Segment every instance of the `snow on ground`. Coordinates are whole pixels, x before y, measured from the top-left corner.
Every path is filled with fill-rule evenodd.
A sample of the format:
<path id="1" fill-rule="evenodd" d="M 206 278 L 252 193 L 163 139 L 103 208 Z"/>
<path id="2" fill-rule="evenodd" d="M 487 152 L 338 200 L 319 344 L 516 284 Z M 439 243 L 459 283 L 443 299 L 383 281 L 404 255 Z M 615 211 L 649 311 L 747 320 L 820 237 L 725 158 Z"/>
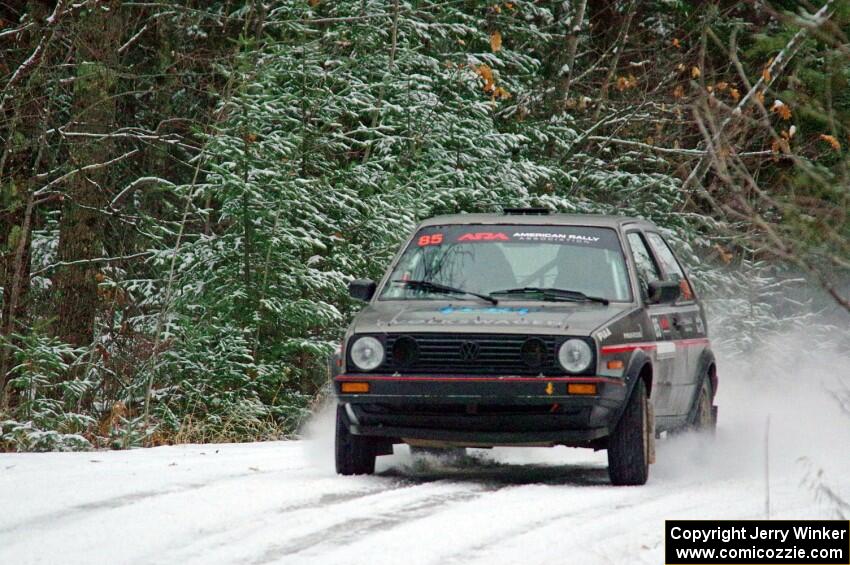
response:
<path id="1" fill-rule="evenodd" d="M 838 508 L 818 491 L 818 483 L 850 501 L 850 419 L 830 393 L 847 374 L 847 359 L 801 357 L 796 361 L 752 358 L 745 363 L 721 363 L 720 424 L 716 439 L 684 435 L 659 441 L 658 460 L 645 487 L 616 488 L 608 485 L 605 454 L 564 448 L 475 450 L 470 458 L 453 465 L 437 460 L 414 461 L 400 445 L 393 456 L 379 458 L 377 476 L 345 478 L 333 474 L 331 411 L 326 409 L 313 423 L 309 440 L 250 444 L 194 445 L 116 452 L 0 455 L 0 564 L 55 563 L 159 563 L 190 564 L 243 563 L 341 564 L 534 563 L 663 563 L 663 520 L 674 518 L 762 518 L 765 514 L 765 430 L 770 415 L 768 451 L 771 518 L 837 517 Z M 811 480 L 821 470 L 821 484 Z"/>

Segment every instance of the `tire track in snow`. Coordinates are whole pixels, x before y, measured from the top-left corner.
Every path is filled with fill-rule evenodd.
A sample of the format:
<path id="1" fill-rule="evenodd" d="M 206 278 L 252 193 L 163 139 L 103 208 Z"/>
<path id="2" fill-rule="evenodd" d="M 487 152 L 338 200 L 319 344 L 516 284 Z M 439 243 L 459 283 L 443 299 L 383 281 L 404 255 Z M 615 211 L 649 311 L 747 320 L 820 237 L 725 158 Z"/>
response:
<path id="1" fill-rule="evenodd" d="M 550 496 L 548 492 L 557 493 L 560 487 L 582 491 L 609 492 L 616 498 L 608 483 L 607 469 L 593 465 L 510 464 L 484 460 L 474 467 L 415 470 L 405 476 L 412 480 L 430 482 L 436 480 L 446 481 L 470 489 L 477 489 L 477 495 L 462 497 L 463 504 L 444 508 L 449 513 L 441 525 L 436 512 L 400 511 L 386 524 L 381 517 L 367 513 L 339 526 L 344 536 L 342 543 L 332 538 L 336 532 L 332 528 L 305 541 L 313 545 L 288 552 L 267 552 L 266 559 L 257 559 L 254 564 L 263 564 L 278 560 L 283 563 L 368 563 L 367 556 L 371 554 L 371 547 L 381 547 L 385 552 L 383 559 L 387 562 L 398 562 L 404 560 L 406 541 L 412 541 L 421 534 L 417 530 L 429 528 L 429 524 L 440 524 L 434 535 L 439 536 L 439 531 L 447 521 L 454 523 L 453 516 L 473 515 L 477 524 L 487 524 L 486 528 L 470 527 L 469 545 L 464 544 L 460 553 L 490 546 L 503 536 L 518 535 L 546 524 L 553 518 L 551 512 L 543 512 L 525 517 L 523 510 L 511 515 L 517 522 L 508 529 L 498 527 L 490 520 L 503 512 L 492 508 L 503 508 L 506 501 L 521 502 L 529 496 L 528 504 L 539 504 Z M 571 517 L 583 512 L 590 514 L 611 511 L 609 503 L 601 510 L 595 505 L 581 509 L 571 505 L 567 511 L 562 510 L 555 517 Z M 433 561 L 441 564 L 454 558 L 450 552 Z M 419 528 L 413 523 L 425 519 Z M 586 499 L 582 502 L 585 506 L 590 502 Z"/>
<path id="2" fill-rule="evenodd" d="M 236 544 L 249 549 L 250 553 L 229 559 L 228 562 L 268 563 L 296 555 L 315 547 L 338 547 L 355 541 L 369 531 L 383 531 L 417 518 L 428 516 L 448 504 L 472 500 L 487 492 L 498 490 L 503 485 L 461 485 L 446 479 L 417 481 L 383 474 L 369 479 L 391 478 L 390 489 L 383 480 L 380 487 L 357 493 L 341 493 L 322 497 L 318 500 L 282 507 L 276 514 L 280 518 L 269 518 L 268 512 L 262 513 L 234 528 L 232 524 L 222 534 L 193 539 L 192 543 L 183 547 L 183 554 L 170 553 L 168 562 L 193 563 L 207 563 L 211 557 Z M 282 542 L 263 535 L 279 526 L 282 537 L 296 529 L 291 538 Z M 356 524 L 357 533 L 350 532 L 352 524 Z M 198 551 L 188 553 L 191 547 L 201 547 Z M 351 478 L 353 486 L 360 482 L 355 478 Z"/>
<path id="3" fill-rule="evenodd" d="M 150 499 L 188 492 L 230 481 L 237 481 L 247 477 L 254 477 L 273 473 L 277 473 L 281 471 L 252 471 L 224 475 L 200 482 L 183 483 L 160 489 L 155 489 L 133 492 L 122 495 L 65 507 L 60 510 L 31 517 L 6 527 L 0 529 L 0 535 L 13 533 L 19 530 L 50 526 L 60 522 L 69 521 L 83 515 L 89 515 L 93 512 L 111 510 Z"/>
<path id="4" fill-rule="evenodd" d="M 322 494 L 318 499 L 309 502 L 295 503 L 291 505 L 286 505 L 280 508 L 279 513 L 293 512 L 311 509 L 324 508 L 373 495 L 429 483 L 446 482 L 451 482 L 447 477 L 440 477 L 425 481 L 407 480 L 403 476 L 399 476 L 399 478 L 390 483 L 384 483 L 395 485 L 390 488 L 383 486 L 367 489 L 363 489 L 349 492 L 331 493 Z M 378 475 L 375 477 L 392 477 L 392 475 Z"/>
<path id="5" fill-rule="evenodd" d="M 439 484 L 449 486 L 462 486 L 465 490 L 449 495 L 432 495 L 407 503 L 405 507 L 397 511 L 357 517 L 354 521 L 345 521 L 268 548 L 253 564 L 260 565 L 299 555 L 304 557 L 320 555 L 322 550 L 333 551 L 360 540 L 372 533 L 384 533 L 396 527 L 433 515 L 446 504 L 465 503 L 490 496 L 497 492 L 525 486 L 529 484 L 585 486 L 608 485 L 607 469 L 587 466 L 518 465 L 506 464 L 476 458 L 459 466 L 431 465 L 395 468 L 383 472 L 380 476 L 397 477 L 412 485 Z"/>
<path id="6" fill-rule="evenodd" d="M 453 564 L 474 561 L 492 551 L 506 540 L 514 541 L 538 530 L 543 527 L 547 528 L 565 521 L 570 521 L 570 525 L 564 528 L 565 531 L 576 532 L 576 524 L 592 523 L 610 516 L 614 512 L 631 509 L 645 502 L 644 498 L 638 497 L 635 501 L 610 507 L 606 505 L 602 507 L 595 504 L 589 508 L 581 509 L 572 509 L 562 513 L 546 516 L 517 524 L 513 528 L 500 530 L 498 533 L 478 539 L 475 544 L 466 547 L 447 558 L 441 560 L 442 563 Z M 623 534 L 606 534 L 606 540 L 610 540 Z"/>
<path id="7" fill-rule="evenodd" d="M 323 494 L 316 499 L 302 502 L 285 505 L 278 510 L 278 513 L 282 514 L 332 506 L 338 504 L 342 504 L 350 501 L 401 488 L 408 485 L 400 482 L 397 486 L 389 488 L 383 487 L 379 487 L 353 491 L 349 492 L 331 493 L 327 493 Z"/>
<path id="8" fill-rule="evenodd" d="M 384 532 L 400 524 L 432 514 L 434 509 L 442 507 L 446 504 L 463 502 L 482 497 L 482 492 L 471 492 L 467 491 L 446 496 L 442 495 L 429 496 L 410 503 L 404 508 L 395 512 L 357 520 L 356 523 L 343 522 L 294 539 L 284 544 L 270 547 L 258 558 L 251 562 L 255 565 L 264 565 L 308 550 L 315 551 L 330 546 L 335 548 L 346 545 L 376 530 Z"/>
<path id="9" fill-rule="evenodd" d="M 271 515 L 296 517 L 300 514 L 322 510 L 329 511 L 335 507 L 361 500 L 367 500 L 371 497 L 384 496 L 416 486 L 414 482 L 402 480 L 382 481 L 378 484 L 362 489 L 362 481 L 352 477 L 350 485 L 355 490 L 332 493 L 324 493 L 317 497 L 284 505 L 275 510 L 259 510 L 248 517 L 243 518 L 241 524 L 226 523 L 217 528 L 199 532 L 186 543 L 171 546 L 169 550 L 170 558 L 175 557 L 180 550 L 186 555 L 176 560 L 182 562 L 191 561 L 210 554 L 215 554 L 219 548 L 223 548 L 254 533 L 259 532 L 268 526 L 262 519 Z M 191 549 L 200 544 L 204 549 L 199 553 Z M 323 476 L 311 482 L 322 483 L 328 479 Z M 370 481 L 379 477 L 368 477 Z M 155 560 L 155 556 L 151 556 L 151 561 Z M 309 485 L 301 488 L 309 489 Z"/>
<path id="10" fill-rule="evenodd" d="M 574 544 L 577 551 L 592 552 L 595 556 L 594 561 L 608 561 L 611 557 L 608 553 L 620 558 L 624 553 L 617 547 L 621 542 L 638 537 L 648 526 L 652 538 L 656 538 L 663 521 L 671 516 L 684 514 L 695 507 L 700 496 L 695 497 L 694 492 L 702 480 L 682 482 L 673 488 L 658 489 L 650 486 L 633 489 L 611 488 L 624 493 L 630 499 L 619 504 L 596 504 L 586 508 L 544 517 L 478 541 L 473 545 L 463 548 L 447 559 L 441 559 L 441 563 L 454 564 L 492 561 L 496 555 L 511 555 L 510 549 L 516 550 L 521 547 L 537 547 L 542 539 L 564 543 L 573 538 L 579 541 Z M 735 481 L 729 480 L 711 484 L 712 490 L 721 491 L 740 485 Z M 701 495 L 709 504 L 718 498 L 717 492 L 705 492 Z M 650 551 L 657 548 L 661 542 L 657 540 L 647 545 L 641 545 L 639 549 Z M 623 528 L 623 522 L 635 524 L 632 528 Z M 597 544 L 593 540 L 604 539 L 604 544 Z M 563 547 L 564 552 L 570 551 L 570 547 Z"/>

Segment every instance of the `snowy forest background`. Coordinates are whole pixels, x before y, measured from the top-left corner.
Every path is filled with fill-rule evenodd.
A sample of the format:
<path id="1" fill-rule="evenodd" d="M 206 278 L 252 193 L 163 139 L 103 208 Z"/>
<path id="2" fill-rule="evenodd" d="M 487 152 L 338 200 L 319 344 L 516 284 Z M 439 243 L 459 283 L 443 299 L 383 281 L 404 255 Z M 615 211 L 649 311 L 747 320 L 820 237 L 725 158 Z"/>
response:
<path id="1" fill-rule="evenodd" d="M 0 0 L 0 285 L 3 289 L 0 328 L 0 450 L 76 449 L 276 438 L 295 432 L 326 381 L 325 361 L 357 306 L 346 294 L 348 279 L 379 276 L 392 253 L 420 218 L 443 213 L 486 211 L 527 204 L 564 212 L 629 214 L 649 218 L 665 228 L 688 264 L 708 305 L 716 348 L 742 355 L 793 329 L 803 329 L 813 347 L 847 352 L 850 302 L 850 162 L 850 2 L 631 0 L 566 1 L 234 0 L 195 1 Z M 846 390 L 835 393 L 850 417 L 850 377 Z"/>

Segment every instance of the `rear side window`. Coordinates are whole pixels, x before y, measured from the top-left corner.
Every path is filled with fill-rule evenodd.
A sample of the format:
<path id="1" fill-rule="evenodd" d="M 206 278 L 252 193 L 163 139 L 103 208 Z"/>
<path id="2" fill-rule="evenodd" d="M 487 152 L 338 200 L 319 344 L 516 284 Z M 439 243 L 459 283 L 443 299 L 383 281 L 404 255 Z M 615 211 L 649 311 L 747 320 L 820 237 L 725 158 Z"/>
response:
<path id="1" fill-rule="evenodd" d="M 669 278 L 678 282 L 684 278 L 684 274 L 679 264 L 669 247 L 660 235 L 653 233 L 647 233 L 647 238 L 651 246 L 662 265 L 663 269 Z"/>
<path id="2" fill-rule="evenodd" d="M 680 265 L 665 240 L 658 233 L 646 233 L 650 246 L 651 246 L 662 265 L 663 269 L 666 274 L 668 279 L 679 283 L 681 292 L 681 301 L 688 301 L 693 300 L 693 292 L 688 282 Z"/>
<path id="3" fill-rule="evenodd" d="M 643 239 L 639 233 L 635 232 L 629 232 L 627 237 L 634 260 L 640 287 L 641 294 L 645 299 L 648 295 L 648 287 L 649 283 L 661 279 L 660 273 Z"/>

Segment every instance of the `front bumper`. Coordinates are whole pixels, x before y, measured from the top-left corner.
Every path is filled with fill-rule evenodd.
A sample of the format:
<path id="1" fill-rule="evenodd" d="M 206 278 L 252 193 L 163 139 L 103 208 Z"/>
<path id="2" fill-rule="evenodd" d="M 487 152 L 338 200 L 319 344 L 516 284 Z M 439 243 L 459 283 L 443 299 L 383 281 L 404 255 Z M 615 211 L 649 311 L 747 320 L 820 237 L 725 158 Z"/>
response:
<path id="1" fill-rule="evenodd" d="M 458 375 L 396 375 L 345 374 L 334 377 L 334 388 L 341 403 L 346 405 L 351 434 L 389 438 L 399 441 L 415 440 L 438 441 L 471 446 L 476 445 L 544 444 L 585 445 L 607 436 L 621 410 L 627 395 L 626 383 L 620 379 L 590 376 L 574 377 L 497 377 Z M 570 383 L 596 384 L 597 395 L 573 395 L 566 391 Z M 341 393 L 341 385 L 345 382 L 369 383 L 369 392 L 353 394 Z"/>

